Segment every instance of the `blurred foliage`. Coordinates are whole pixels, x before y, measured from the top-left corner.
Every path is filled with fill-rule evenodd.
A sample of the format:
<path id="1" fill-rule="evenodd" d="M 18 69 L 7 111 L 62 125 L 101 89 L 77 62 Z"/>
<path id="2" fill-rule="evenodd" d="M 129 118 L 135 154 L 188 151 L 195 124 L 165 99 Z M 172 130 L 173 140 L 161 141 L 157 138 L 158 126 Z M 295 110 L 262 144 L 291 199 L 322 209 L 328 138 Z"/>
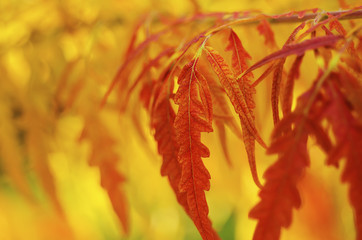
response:
<path id="1" fill-rule="evenodd" d="M 147 13 L 151 16 L 160 13 L 178 16 L 190 14 L 194 9 L 193 1 L 137 0 L 130 1 L 100 0 L 83 1 L 77 0 L 1 0 L 0 5 L 0 214 L 0 239 L 9 240 L 82 239 L 86 240 L 117 239 L 200 239 L 195 227 L 177 203 L 166 179 L 161 177 L 159 171 L 161 163 L 151 133 L 147 130 L 149 123 L 144 110 L 139 109 L 137 117 L 142 124 L 143 134 L 133 127 L 133 115 L 120 119 L 118 109 L 111 104 L 100 110 L 100 102 L 117 70 L 136 22 Z M 247 218 L 248 211 L 257 202 L 257 189 L 252 181 L 245 153 L 239 151 L 242 142 L 229 133 L 229 146 L 234 168 L 230 168 L 225 164 L 218 141 L 212 133 L 204 137 L 213 154 L 206 164 L 211 173 L 211 191 L 207 193 L 210 209 L 210 216 L 223 239 L 250 239 L 256 223 Z M 323 162 L 315 161 L 301 187 L 305 197 L 304 206 L 297 214 L 291 230 L 282 235 L 284 239 L 325 239 L 353 239 L 354 233 L 352 212 L 347 203 L 346 186 L 340 185 L 337 170 L 322 168 Z M 101 145 L 103 155 L 112 150 L 117 156 L 117 165 L 125 177 L 124 190 L 129 201 L 130 235 L 125 237 L 107 194 L 100 184 L 101 178 L 99 170 L 89 160 L 96 145 L 86 138 L 81 141 L 83 129 L 88 126 L 89 119 L 99 122 L 95 129 L 106 133 L 113 143 Z M 268 13 L 278 13 L 315 7 L 327 10 L 339 9 L 339 1 L 305 0 L 291 1 L 279 0 L 235 1 L 198 0 L 202 11 L 236 11 L 255 9 Z M 317 235 L 316 224 L 325 224 L 325 220 L 316 217 L 315 210 L 327 206 L 333 209 L 329 225 Z M 264 155 L 262 149 L 257 149 L 257 163 L 261 173 L 272 160 Z M 320 151 L 311 146 L 311 156 L 323 159 Z M 262 134 L 267 137 L 272 126 L 268 123 L 262 127 Z M 284 26 L 280 26 L 280 36 L 287 34 Z M 129 105 L 135 108 L 141 108 L 131 99 Z M 255 49 L 256 55 L 262 56 L 262 50 Z M 316 192 L 323 197 L 317 199 Z"/>

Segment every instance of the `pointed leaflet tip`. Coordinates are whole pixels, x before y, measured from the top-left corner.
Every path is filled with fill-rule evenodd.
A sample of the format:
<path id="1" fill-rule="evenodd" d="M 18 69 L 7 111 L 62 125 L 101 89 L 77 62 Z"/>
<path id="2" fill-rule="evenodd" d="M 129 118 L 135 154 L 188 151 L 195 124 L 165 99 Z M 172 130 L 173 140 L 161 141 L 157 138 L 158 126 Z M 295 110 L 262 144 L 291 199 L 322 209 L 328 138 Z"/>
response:
<path id="1" fill-rule="evenodd" d="M 239 75 L 248 68 L 248 64 L 247 64 L 246 60 L 251 59 L 251 57 L 243 47 L 241 42 L 239 38 L 235 32 L 231 29 L 230 28 L 229 42 L 225 50 L 226 51 L 232 51 L 232 67 L 234 72 L 237 77 Z"/>
<path id="2" fill-rule="evenodd" d="M 255 114 L 254 116 L 255 103 L 253 99 L 255 93 L 255 89 L 251 86 L 251 82 L 249 78 L 254 76 L 252 74 L 246 75 L 241 78 L 237 78 L 238 74 L 239 75 L 248 68 L 247 60 L 252 58 L 250 56 L 244 48 L 239 38 L 235 32 L 230 28 L 229 43 L 225 50 L 232 52 L 232 67 L 234 72 L 234 76 L 239 86 L 240 91 L 245 99 L 246 106 L 252 118 L 252 122 L 254 125 Z M 253 135 L 246 127 L 243 123 L 242 119 L 240 118 L 243 131 L 243 140 L 247 154 L 251 173 L 254 181 L 256 185 L 260 188 L 262 188 L 262 184 L 260 182 L 257 171 L 255 157 L 255 138 Z M 264 141 L 260 144 L 266 147 Z"/>
<path id="3" fill-rule="evenodd" d="M 226 49 L 233 51 L 232 58 L 233 66 L 235 74 L 232 74 L 231 71 L 225 61 L 220 54 L 210 47 L 206 47 L 207 57 L 215 72 L 218 76 L 222 85 L 226 92 L 236 112 L 239 116 L 243 133 L 244 142 L 252 175 L 255 182 L 258 187 L 262 187 L 262 186 L 257 175 L 255 160 L 255 139 L 263 146 L 266 147 L 266 145 L 259 135 L 255 127 L 253 109 L 255 108 L 255 104 L 253 100 L 254 89 L 250 87 L 250 80 L 246 76 L 241 79 L 236 80 L 236 75 L 242 72 L 247 66 L 245 59 L 245 56 L 249 56 L 243 48 L 239 39 L 235 33 L 231 31 L 229 39 L 230 43 Z"/>
<path id="4" fill-rule="evenodd" d="M 248 158 L 249 165 L 253 180 L 257 187 L 261 189 L 263 188 L 263 186 L 260 181 L 257 170 L 255 158 L 255 138 L 249 133 L 248 133 L 247 130 L 243 131 L 243 139 L 247 154 Z"/>

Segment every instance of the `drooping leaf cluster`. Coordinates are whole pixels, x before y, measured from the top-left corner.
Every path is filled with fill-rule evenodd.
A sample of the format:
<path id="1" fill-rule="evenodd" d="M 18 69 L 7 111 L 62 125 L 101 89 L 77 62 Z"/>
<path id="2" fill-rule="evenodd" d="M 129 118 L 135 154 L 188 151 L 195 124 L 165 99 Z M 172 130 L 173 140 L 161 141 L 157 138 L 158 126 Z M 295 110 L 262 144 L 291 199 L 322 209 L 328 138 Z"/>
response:
<path id="1" fill-rule="evenodd" d="M 135 127 L 142 137 L 143 133 L 141 121 L 137 116 L 140 104 L 145 108 L 149 117 L 150 126 L 159 154 L 162 158 L 161 175 L 167 177 L 178 202 L 193 222 L 203 239 L 220 239 L 209 217 L 209 208 L 205 193 L 211 189 L 210 174 L 204 163 L 204 159 L 209 157 L 212 151 L 203 140 L 202 135 L 217 130 L 227 165 L 232 165 L 227 146 L 226 128 L 243 141 L 253 181 L 260 189 L 260 200 L 249 213 L 249 217 L 258 220 L 253 240 L 275 240 L 280 238 L 281 230 L 291 225 L 293 209 L 301 208 L 302 203 L 298 184 L 313 158 L 308 151 L 308 142 L 312 141 L 320 147 L 326 156 L 325 164 L 337 167 L 345 160 L 342 181 L 348 183 L 350 203 L 354 211 L 357 240 L 362 239 L 362 119 L 362 42 L 361 21 L 348 19 L 362 15 L 362 6 L 349 10 L 329 13 L 315 9 L 276 15 L 267 15 L 252 11 L 236 13 L 197 13 L 189 17 L 175 18 L 168 16 L 144 16 L 135 27 L 121 65 L 116 74 L 100 105 L 104 108 L 113 103 L 122 115 L 131 116 Z M 96 114 L 85 111 L 87 115 L 80 141 L 88 141 L 92 147 L 88 163 L 99 170 L 101 185 L 105 190 L 125 232 L 129 232 L 127 197 L 123 191 L 125 178 L 118 168 L 119 159 L 112 136 Z M 48 147 L 43 137 L 47 132 L 42 126 L 52 126 L 52 120 L 41 117 L 22 99 L 17 99 L 24 110 L 24 121 L 17 123 L 21 128 L 27 129 L 24 144 L 34 169 L 56 209 L 61 213 L 62 209 L 57 197 L 55 184 L 46 159 Z M 23 175 L 19 145 L 3 136 L 14 136 L 16 130 L 9 121 L 11 113 L 3 105 L 4 100 L 0 98 L 0 124 L 4 133 L 0 135 L 0 154 L 3 168 L 19 190 L 28 198 L 32 197 Z M 268 89 L 270 97 L 265 103 L 270 105 L 274 128 L 270 135 L 270 145 L 263 137 L 255 122 L 258 108 L 255 99 L 259 85 L 271 83 Z M 238 29 L 251 25 L 264 43 L 265 54 L 261 59 L 255 58 L 242 43 L 247 36 L 238 35 Z M 318 69 L 315 79 L 299 79 L 298 81 L 310 84 L 302 94 L 295 96 L 294 88 L 307 54 L 311 55 Z M 259 179 L 256 163 L 255 142 L 278 159 L 263 173 L 265 184 Z M 273 30 L 274 22 L 299 22 L 279 49 Z M 80 93 L 80 85 L 75 85 L 67 103 L 71 105 Z M 0 89 L 0 94 L 6 97 L 8 89 Z"/>
<path id="2" fill-rule="evenodd" d="M 201 132 L 213 132 L 213 126 L 223 130 L 219 136 L 225 153 L 225 158 L 229 162 L 225 140 L 225 125 L 243 140 L 255 184 L 260 187 L 260 201 L 250 212 L 249 216 L 258 220 L 253 239 L 279 239 L 281 229 L 289 227 L 292 221 L 292 210 L 301 206 L 300 194 L 297 186 L 310 162 L 307 144 L 309 139 L 315 141 L 327 155 L 327 165 L 337 165 L 344 156 L 347 161 L 342 180 L 349 183 L 351 203 L 355 210 L 357 239 L 361 239 L 361 161 L 362 155 L 357 146 L 362 140 L 361 123 L 361 72 L 362 66 L 361 37 L 360 28 L 354 21 L 350 21 L 348 31 L 340 21 L 348 16 L 361 10 L 357 9 L 332 14 L 322 13 L 317 9 L 275 16 L 246 13 L 231 16 L 227 14 L 197 14 L 190 18 L 183 18 L 164 25 L 162 30 L 151 34 L 136 47 L 132 40 L 124 62 L 105 97 L 113 90 L 120 99 L 120 103 L 126 103 L 131 94 L 135 94 L 141 88 L 140 97 L 150 114 L 151 126 L 154 130 L 159 152 L 163 158 L 162 175 L 167 176 L 179 202 L 194 222 L 203 239 L 217 239 L 218 237 L 208 217 L 208 208 L 204 192 L 210 189 L 210 175 L 203 162 L 203 158 L 209 157 L 209 149 L 202 143 Z M 256 128 L 254 111 L 257 107 L 254 100 L 257 86 L 268 80 L 272 82 L 270 100 L 275 127 L 271 135 L 271 144 L 267 146 Z M 239 36 L 233 29 L 241 24 L 258 24 L 257 28 L 271 52 L 262 59 L 252 64 L 252 58 L 242 43 L 243 36 Z M 312 52 L 319 68 L 318 74 L 309 89 L 297 98 L 296 107 L 293 108 L 295 82 L 299 77 L 305 54 Z M 292 32 L 282 47 L 278 49 L 270 22 L 295 16 L 300 23 Z M 258 177 L 255 161 L 255 140 L 269 153 L 278 156 L 278 160 L 264 172 L 265 183 L 263 186 Z M 173 36 L 179 27 L 197 28 L 196 21 L 213 19 L 209 29 L 194 31 L 174 46 L 169 46 L 167 37 Z M 126 69 L 139 61 L 146 56 L 145 66 L 137 78 L 129 78 L 129 73 Z M 224 37 L 224 49 L 216 50 L 212 40 L 217 34 Z M 146 53 L 148 48 L 154 46 L 160 48 L 159 54 L 151 59 Z M 260 68 L 265 69 L 257 79 L 253 71 Z M 241 136 L 235 122 L 235 113 L 238 118 L 242 132 Z M 151 71 L 151 67 L 156 74 L 145 77 L 145 71 Z M 292 62 L 290 69 L 286 69 L 285 64 L 289 58 Z M 234 113 L 228 108 L 231 103 Z M 281 107 L 282 116 L 278 113 Z"/>

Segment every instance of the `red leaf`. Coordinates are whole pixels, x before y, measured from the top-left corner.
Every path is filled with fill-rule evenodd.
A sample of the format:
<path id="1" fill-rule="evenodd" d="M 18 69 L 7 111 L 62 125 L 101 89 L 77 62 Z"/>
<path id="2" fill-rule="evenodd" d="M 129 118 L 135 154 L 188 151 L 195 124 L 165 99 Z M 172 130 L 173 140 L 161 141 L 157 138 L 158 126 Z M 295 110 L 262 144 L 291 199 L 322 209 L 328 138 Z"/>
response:
<path id="1" fill-rule="evenodd" d="M 168 87 L 167 81 L 164 82 L 160 80 L 158 86 L 156 87 L 159 92 L 155 107 L 153 109 L 151 121 L 152 128 L 155 129 L 154 137 L 157 142 L 159 155 L 160 154 L 163 160 L 161 168 L 161 176 L 167 176 L 170 184 L 175 194 L 178 201 L 189 215 L 189 209 L 187 201 L 187 195 L 179 190 L 179 184 L 181 176 L 181 167 L 178 158 L 179 146 L 176 140 L 176 135 L 174 127 L 174 123 L 176 115 L 171 105 L 168 94 L 168 90 L 172 91 L 173 87 L 174 86 Z M 161 79 L 167 79 L 169 71 L 161 75 Z"/>
<path id="2" fill-rule="evenodd" d="M 257 85 L 268 76 L 271 72 L 272 71 L 276 69 L 278 65 L 278 63 L 274 63 L 276 64 L 271 64 L 263 73 L 252 85 L 252 87 L 255 87 Z M 304 22 L 298 26 L 298 27 L 294 29 L 292 33 L 289 37 L 285 44 L 284 44 L 283 48 L 287 45 L 291 44 L 295 39 L 296 34 L 302 29 L 304 28 L 305 24 L 305 22 Z"/>
<path id="3" fill-rule="evenodd" d="M 200 74 L 200 79 L 199 77 L 197 83 L 199 87 L 199 94 L 202 104 L 204 107 L 204 111 L 206 119 L 207 120 L 209 125 L 211 126 L 212 124 L 213 112 L 212 99 L 208 83 L 204 77 Z"/>
<path id="4" fill-rule="evenodd" d="M 243 131 L 243 138 L 248 157 L 249 164 L 254 181 L 257 186 L 262 187 L 258 177 L 255 161 L 255 138 L 262 146 L 266 146 L 257 132 L 254 121 L 255 117 L 253 111 L 255 104 L 253 100 L 253 94 L 255 93 L 255 89 L 250 86 L 249 76 L 244 76 L 237 81 L 235 80 L 237 76 L 233 76 L 226 63 L 222 57 L 215 50 L 210 47 L 206 47 L 207 57 L 214 70 L 218 76 L 222 85 L 227 93 L 237 113 L 238 113 Z M 240 58 L 243 51 L 241 43 L 237 36 L 232 31 L 229 39 L 233 44 L 229 45 L 227 49 L 233 50 L 233 66 L 240 69 L 234 71 L 238 73 L 242 71 L 239 67 L 243 66 L 242 68 L 247 67 L 246 63 Z M 233 48 L 234 45 L 237 48 Z"/>
<path id="5" fill-rule="evenodd" d="M 334 35 L 328 28 L 327 29 L 325 25 L 323 25 L 322 28 L 324 31 L 326 35 Z"/>
<path id="6" fill-rule="evenodd" d="M 306 50 L 310 49 L 314 49 L 321 46 L 325 46 L 334 44 L 337 40 L 341 38 L 340 36 L 329 36 L 319 37 L 317 42 L 314 40 L 318 38 L 316 38 L 309 40 L 296 44 L 289 44 L 294 41 L 296 34 L 304 27 L 304 23 L 303 23 L 297 27 L 290 36 L 281 50 L 271 54 L 255 64 L 248 69 L 244 74 L 244 75 L 269 62 L 275 60 L 280 59 L 276 64 L 273 78 L 271 99 L 272 107 L 273 118 L 274 124 L 279 123 L 279 103 L 280 85 L 282 80 L 283 68 L 285 61 L 286 57 L 292 54 L 296 54 L 298 56 L 303 55 Z"/>
<path id="7" fill-rule="evenodd" d="M 242 139 L 242 136 L 240 128 L 236 122 L 227 102 L 224 89 L 216 82 L 214 78 L 206 69 L 206 67 L 202 67 L 201 70 L 202 73 L 205 77 L 209 86 L 211 93 L 212 100 L 213 106 L 213 118 L 217 121 L 221 122 L 229 127 L 232 132 L 239 138 Z"/>
<path id="8" fill-rule="evenodd" d="M 288 38 L 284 45 L 283 44 L 283 48 L 287 46 L 288 45 L 292 44 L 294 42 L 295 38 L 299 31 L 301 31 L 305 26 L 305 22 L 302 23 L 296 27 Z"/>
<path id="9" fill-rule="evenodd" d="M 228 51 L 232 51 L 232 69 L 233 69 L 236 76 L 238 76 L 249 67 L 246 61 L 252 57 L 246 52 L 246 51 L 243 47 L 241 42 L 239 38 L 235 32 L 231 29 L 230 28 L 230 33 L 228 41 L 228 44 L 225 50 Z"/>
<path id="10" fill-rule="evenodd" d="M 282 80 L 284 64 L 286 60 L 286 57 L 284 57 L 279 60 L 276 64 L 272 83 L 271 103 L 272 105 L 273 121 L 276 125 L 279 121 L 279 103 L 280 87 Z M 305 22 L 303 22 L 303 23 L 293 30 L 292 34 L 289 37 L 283 46 L 283 49 L 288 47 L 290 44 L 294 42 L 295 37 L 298 32 L 304 28 L 305 24 Z"/>
<path id="11" fill-rule="evenodd" d="M 247 59 L 251 59 L 250 55 L 246 51 L 243 47 L 241 42 L 238 36 L 231 30 L 230 32 L 229 43 L 225 50 L 232 51 L 232 67 L 234 71 L 236 77 L 240 75 L 244 71 L 248 68 Z M 255 159 L 255 138 L 249 130 L 243 127 L 243 139 L 247 154 L 249 163 L 253 179 L 257 186 L 262 187 L 262 185 L 258 177 Z M 255 103 L 253 99 L 255 93 L 255 89 L 251 86 L 251 82 L 249 78 L 253 76 L 251 73 L 242 77 L 237 80 L 240 90 L 245 98 L 246 104 L 254 123 L 255 116 L 254 111 L 255 107 Z"/>
<path id="12" fill-rule="evenodd" d="M 142 103 L 143 106 L 147 109 L 149 109 L 152 101 L 153 95 L 154 97 L 153 93 L 155 86 L 155 81 L 148 81 L 144 83 L 139 93 L 139 98 Z M 126 104 L 125 105 L 126 107 Z"/>
<path id="13" fill-rule="evenodd" d="M 356 63 L 357 61 L 361 65 L 359 69 L 354 69 L 356 72 L 355 76 L 352 71 L 349 71 L 340 65 L 339 67 L 340 75 L 341 73 L 340 82 L 341 86 L 344 90 L 345 91 L 349 93 L 346 97 L 350 102 L 353 106 L 354 110 L 357 111 L 360 116 L 362 116 L 362 84 L 359 78 L 358 77 L 362 72 L 362 61 L 357 57 L 354 59 Z M 348 64 L 349 68 L 352 64 Z"/>
<path id="14" fill-rule="evenodd" d="M 336 29 L 336 30 L 340 35 L 344 36 L 348 33 L 347 32 L 342 25 L 337 19 L 335 19 L 329 22 L 329 28 L 331 32 L 332 30 Z"/>
<path id="15" fill-rule="evenodd" d="M 275 41 L 274 34 L 271 28 L 270 24 L 267 20 L 263 19 L 259 24 L 257 27 L 257 29 L 261 35 L 263 35 L 265 39 L 265 41 L 264 43 L 271 48 L 278 48 L 276 43 Z"/>
<path id="16" fill-rule="evenodd" d="M 208 118 L 211 110 L 206 108 L 210 106 L 203 104 L 198 97 L 208 91 L 208 87 L 205 79 L 196 69 L 197 59 L 194 59 L 183 68 L 178 79 L 179 87 L 174 98 L 175 102 L 179 107 L 174 124 L 177 142 L 180 148 L 178 154 L 178 160 L 181 166 L 181 177 L 179 185 L 179 190 L 187 195 L 187 199 L 189 210 L 189 215 L 194 222 L 203 239 L 214 239 L 218 238 L 217 233 L 212 229 L 212 224 L 208 217 L 209 211 L 204 192 L 210 190 L 210 175 L 203 163 L 201 158 L 209 157 L 209 150 L 205 145 L 201 143 L 201 132 L 210 132 L 213 130 Z"/>
<path id="17" fill-rule="evenodd" d="M 277 162 L 267 169 L 264 175 L 266 182 L 263 188 L 259 194 L 261 200 L 249 213 L 249 217 L 259 219 L 255 230 L 253 240 L 278 240 L 280 236 L 281 227 L 288 228 L 292 221 L 292 212 L 293 208 L 299 208 L 301 204 L 300 196 L 296 186 L 303 173 L 304 168 L 308 166 L 309 162 L 307 147 L 307 132 L 302 131 L 303 125 L 301 125 L 299 117 L 295 115 L 289 115 L 280 122 L 274 131 L 280 132 L 279 128 L 290 128 L 289 124 L 293 122 L 298 125 L 298 129 L 293 130 L 290 134 L 285 135 L 281 135 L 273 140 L 269 148 L 271 152 L 279 154 Z"/>
<path id="18" fill-rule="evenodd" d="M 361 6 L 360 6 L 344 11 L 328 12 L 329 17 L 326 19 L 322 21 L 320 21 L 311 26 L 311 27 L 298 37 L 301 39 L 311 33 L 316 32 L 316 30 L 320 27 L 325 25 L 334 20 L 343 19 L 350 19 L 360 14 L 360 11 L 358 10 L 362 9 Z"/>
<path id="19" fill-rule="evenodd" d="M 317 144 L 321 147 L 324 152 L 329 153 L 332 149 L 332 144 L 328 134 L 317 121 L 308 120 L 304 123 L 306 124 L 306 128 L 309 133 L 315 137 Z"/>
<path id="20" fill-rule="evenodd" d="M 217 131 L 224 156 L 226 160 L 228 165 L 230 166 L 232 165 L 231 161 L 227 147 L 227 139 L 225 129 L 226 124 L 234 134 L 242 140 L 242 135 L 240 129 L 237 124 L 231 112 L 227 102 L 224 89 L 217 83 L 212 75 L 207 70 L 207 68 L 201 65 L 200 69 L 202 73 L 205 77 L 208 83 L 211 93 L 212 100 L 213 106 L 213 118 L 216 125 Z"/>
<path id="21" fill-rule="evenodd" d="M 362 125 L 357 128 L 351 128 L 350 131 L 347 142 L 348 149 L 347 152 L 347 159 L 344 171 L 342 177 L 342 181 L 349 183 L 349 197 L 351 204 L 354 209 L 355 220 L 356 230 L 356 240 L 362 240 L 362 176 L 362 148 L 361 150 L 362 142 Z"/>
<path id="22" fill-rule="evenodd" d="M 295 54 L 295 55 L 299 56 L 305 53 L 305 51 L 318 48 L 321 47 L 332 46 L 339 40 L 344 38 L 341 36 L 320 36 L 322 37 L 317 37 L 312 39 L 306 40 L 302 42 L 288 45 L 277 51 L 267 56 L 250 67 L 244 72 L 244 75 L 272 61 L 290 56 Z"/>
<path id="23" fill-rule="evenodd" d="M 360 120 L 361 117 L 356 114 L 352 114 L 346 98 L 340 90 L 340 86 L 334 83 L 329 85 L 326 89 L 329 94 L 331 103 L 330 102 L 329 107 L 324 113 L 332 127 L 337 143 L 330 153 L 328 163 L 338 166 L 339 160 L 345 157 L 346 161 L 345 167 L 342 176 L 342 181 L 349 183 L 349 199 L 354 210 L 355 218 L 356 232 L 357 234 L 356 239 L 362 239 L 362 166 L 362 150 L 360 146 L 362 145 L 362 126 Z"/>
<path id="24" fill-rule="evenodd" d="M 260 144 L 264 147 L 266 147 L 266 145 L 259 135 L 255 127 L 254 123 L 254 119 L 246 102 L 246 98 L 241 91 L 238 83 L 233 75 L 230 70 L 225 61 L 220 54 L 216 52 L 212 47 L 206 46 L 205 50 L 207 53 L 207 57 L 215 72 L 218 76 L 222 85 L 226 92 L 233 105 L 236 112 L 239 116 L 243 126 L 245 126 L 251 133 Z"/>

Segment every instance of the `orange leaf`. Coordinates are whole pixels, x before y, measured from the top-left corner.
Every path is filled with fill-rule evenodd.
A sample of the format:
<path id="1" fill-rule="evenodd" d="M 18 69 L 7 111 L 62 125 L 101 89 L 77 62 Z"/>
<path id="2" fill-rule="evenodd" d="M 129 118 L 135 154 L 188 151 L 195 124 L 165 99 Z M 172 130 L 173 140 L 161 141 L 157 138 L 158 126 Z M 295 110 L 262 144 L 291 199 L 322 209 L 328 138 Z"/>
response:
<path id="1" fill-rule="evenodd" d="M 92 146 L 92 151 L 89 159 L 88 164 L 99 169 L 101 181 L 101 185 L 107 192 L 113 208 L 121 224 L 125 234 L 129 234 L 128 205 L 126 197 L 122 188 L 125 181 L 125 177 L 121 173 L 117 171 L 117 165 L 119 161 L 119 156 L 113 149 L 115 142 L 113 138 L 109 135 L 107 130 L 99 118 L 93 115 L 87 116 L 84 129 L 80 140 L 89 139 Z"/>
<path id="2" fill-rule="evenodd" d="M 240 81 L 240 85 L 235 79 L 225 61 L 220 54 L 216 52 L 213 48 L 209 47 L 205 47 L 207 53 L 207 57 L 213 68 L 220 80 L 220 81 L 233 105 L 235 110 L 239 116 L 241 124 L 243 130 L 243 134 L 244 142 L 248 157 L 250 167 L 254 182 L 258 187 L 262 187 L 259 179 L 257 175 L 257 171 L 255 163 L 255 149 L 254 142 L 255 138 L 264 148 L 266 145 L 261 138 L 258 133 L 255 127 L 254 120 L 254 115 L 252 110 L 255 106 L 249 93 L 241 91 L 240 86 L 244 86 Z M 246 85 L 244 90 L 248 88 Z"/>
<path id="3" fill-rule="evenodd" d="M 261 35 L 263 35 L 265 39 L 265 42 L 264 42 L 268 47 L 273 48 L 278 48 L 274 37 L 274 34 L 271 28 L 270 24 L 267 20 L 263 19 L 261 21 L 257 27 L 257 29 Z"/>
<path id="4" fill-rule="evenodd" d="M 246 51 L 243 47 L 241 42 L 239 38 L 235 32 L 231 29 L 230 28 L 230 33 L 228 41 L 228 44 L 225 50 L 228 51 L 232 51 L 232 67 L 234 71 L 236 76 L 238 76 L 249 67 L 246 61 L 247 59 L 251 59 L 251 57 Z"/>
<path id="5" fill-rule="evenodd" d="M 158 94 L 155 105 L 152 112 L 151 124 L 153 129 L 155 129 L 154 137 L 157 142 L 158 147 L 158 151 L 161 155 L 163 160 L 161 168 L 161 176 L 167 176 L 170 184 L 174 192 L 179 203 L 184 207 L 185 211 L 189 214 L 189 209 L 187 201 L 187 195 L 179 190 L 179 184 L 181 176 L 181 167 L 178 158 L 179 146 L 176 140 L 176 135 L 174 127 L 174 123 L 176 115 L 171 105 L 167 90 L 173 91 L 173 85 L 169 88 L 167 85 L 167 81 L 162 81 L 163 79 L 167 79 L 169 73 L 168 71 L 162 74 L 156 88 L 159 93 Z"/>
<path id="6" fill-rule="evenodd" d="M 259 135 L 255 127 L 253 115 L 251 113 L 246 101 L 246 95 L 245 97 L 240 89 L 239 85 L 222 56 L 212 48 L 206 45 L 205 49 L 207 53 L 207 57 L 215 72 L 218 76 L 222 85 L 226 92 L 233 105 L 236 112 L 239 116 L 242 124 L 255 138 L 264 148 L 266 145 Z"/>
<path id="7" fill-rule="evenodd" d="M 362 151 L 361 147 L 362 141 L 362 125 L 360 121 L 360 116 L 356 114 L 352 114 L 350 110 L 351 107 L 340 89 L 340 86 L 333 84 L 329 84 L 326 89 L 330 97 L 330 103 L 327 110 L 325 112 L 325 116 L 331 124 L 336 140 L 336 145 L 329 155 L 328 163 L 338 166 L 338 162 L 345 156 L 346 160 L 345 167 L 342 176 L 342 182 L 348 182 L 349 186 L 349 199 L 354 210 L 357 239 L 362 239 L 362 164 L 361 166 L 362 158 Z M 359 88 L 362 88 L 360 84 Z"/>
<path id="8" fill-rule="evenodd" d="M 267 147 L 259 135 L 255 127 L 253 109 L 255 105 L 252 99 L 252 95 L 255 91 L 248 83 L 247 75 L 245 76 L 237 82 L 231 72 L 225 61 L 220 54 L 210 47 L 205 47 L 208 59 L 219 78 L 221 83 L 230 99 L 240 119 L 243 133 L 244 142 L 253 179 L 256 185 L 261 188 L 262 186 L 258 177 L 255 161 L 255 138 L 263 147 Z M 237 53 L 241 51 L 234 50 L 233 53 L 233 58 L 239 58 Z M 235 67 L 241 66 L 238 64 L 234 64 Z M 229 38 L 234 42 L 235 38 Z M 234 62 L 238 62 L 236 59 Z"/>
<path id="9" fill-rule="evenodd" d="M 280 87 L 282 80 L 284 64 L 286 60 L 286 57 L 279 59 L 275 66 L 275 68 L 272 85 L 271 102 L 272 106 L 273 120 L 274 124 L 278 123 L 280 119 L 279 118 L 279 103 Z M 288 38 L 284 45 L 283 44 L 283 49 L 289 47 L 287 46 L 294 42 L 295 37 L 299 31 L 303 29 L 305 25 L 305 21 L 303 23 L 296 27 Z M 299 66 L 297 61 L 297 65 L 290 71 L 295 71 L 299 69 L 294 69 Z M 288 79 L 290 85 L 290 82 L 294 79 Z M 288 89 L 292 91 L 292 88 Z M 287 86 L 291 87 L 291 85 Z M 303 53 L 301 56 L 304 55 Z M 292 94 L 292 92 L 291 93 L 288 94 Z"/>
<path id="10" fill-rule="evenodd" d="M 221 123 L 227 125 L 230 129 L 238 138 L 242 139 L 242 135 L 240 129 L 237 124 L 227 102 L 224 89 L 223 88 L 214 78 L 207 69 L 207 68 L 201 65 L 200 69 L 202 73 L 205 77 L 209 86 L 211 93 L 212 100 L 213 106 L 213 118 L 221 124 Z"/>
<path id="11" fill-rule="evenodd" d="M 307 132 L 300 130 L 304 127 L 299 117 L 294 114 L 290 114 L 277 125 L 275 131 L 280 132 L 280 128 L 290 128 L 291 123 L 298 125 L 298 129 L 286 135 L 282 135 L 274 139 L 268 151 L 279 154 L 277 162 L 267 169 L 264 175 L 266 182 L 263 188 L 259 194 L 261 200 L 249 213 L 249 217 L 259 219 L 255 230 L 253 240 L 278 240 L 280 236 L 281 227 L 288 228 L 292 221 L 292 212 L 293 208 L 299 208 L 301 204 L 300 196 L 296 186 L 303 173 L 304 168 L 309 165 L 309 158 L 307 148 Z"/>
<path id="12" fill-rule="evenodd" d="M 294 54 L 298 56 L 303 54 L 308 50 L 319 48 L 319 47 L 332 46 L 339 40 L 343 38 L 342 36 L 337 36 L 334 35 L 330 36 L 323 36 L 303 41 L 303 42 L 292 44 L 287 45 L 280 50 L 277 51 L 265 57 L 261 60 L 254 64 L 250 67 L 244 72 L 244 75 L 272 61 L 283 58 L 287 57 Z"/>
<path id="13" fill-rule="evenodd" d="M 230 30 L 229 43 L 226 49 L 228 51 L 232 51 L 232 67 L 234 71 L 236 77 L 248 68 L 247 59 L 251 59 L 250 55 L 246 51 L 243 47 L 241 42 L 239 38 L 232 29 Z M 255 138 L 249 130 L 243 125 L 243 139 L 248 158 L 249 164 L 251 171 L 253 179 L 256 185 L 261 188 L 262 186 L 258 177 L 256 165 L 255 160 Z M 250 74 L 243 76 L 237 80 L 242 95 L 245 99 L 246 104 L 254 125 L 255 114 L 254 116 L 255 103 L 253 97 L 255 93 L 255 89 L 251 86 L 251 82 L 249 78 L 253 76 L 251 73 Z"/>
<path id="14" fill-rule="evenodd" d="M 223 88 L 215 81 L 214 77 L 209 73 L 205 67 L 201 65 L 201 71 L 205 77 L 210 88 L 213 105 L 213 117 L 222 149 L 225 159 L 228 165 L 232 166 L 231 158 L 230 158 L 227 146 L 227 139 L 225 129 L 226 124 L 230 129 L 238 138 L 242 139 L 242 135 L 240 129 L 237 124 L 233 116 L 226 100 L 225 92 Z"/>
<path id="15" fill-rule="evenodd" d="M 178 79 L 179 87 L 174 98 L 175 102 L 179 107 L 174 123 L 176 134 L 176 138 L 180 148 L 178 154 L 178 160 L 182 168 L 179 186 L 179 190 L 186 193 L 189 210 L 189 215 L 194 222 L 203 239 L 217 239 L 218 237 L 212 226 L 212 224 L 208 217 L 209 211 L 204 192 L 210 190 L 210 175 L 203 163 L 201 158 L 209 157 L 209 150 L 205 145 L 201 143 L 201 132 L 210 132 L 213 130 L 209 119 L 209 115 L 212 109 L 208 109 L 209 105 L 201 103 L 200 95 L 209 95 L 208 85 L 203 85 L 207 82 L 202 75 L 196 70 L 197 59 L 194 59 L 183 68 Z"/>
<path id="16" fill-rule="evenodd" d="M 347 33 L 347 32 L 342 25 L 337 19 L 335 19 L 329 22 L 329 30 L 332 31 L 333 29 L 337 29 L 335 30 L 341 35 L 345 36 Z"/>

